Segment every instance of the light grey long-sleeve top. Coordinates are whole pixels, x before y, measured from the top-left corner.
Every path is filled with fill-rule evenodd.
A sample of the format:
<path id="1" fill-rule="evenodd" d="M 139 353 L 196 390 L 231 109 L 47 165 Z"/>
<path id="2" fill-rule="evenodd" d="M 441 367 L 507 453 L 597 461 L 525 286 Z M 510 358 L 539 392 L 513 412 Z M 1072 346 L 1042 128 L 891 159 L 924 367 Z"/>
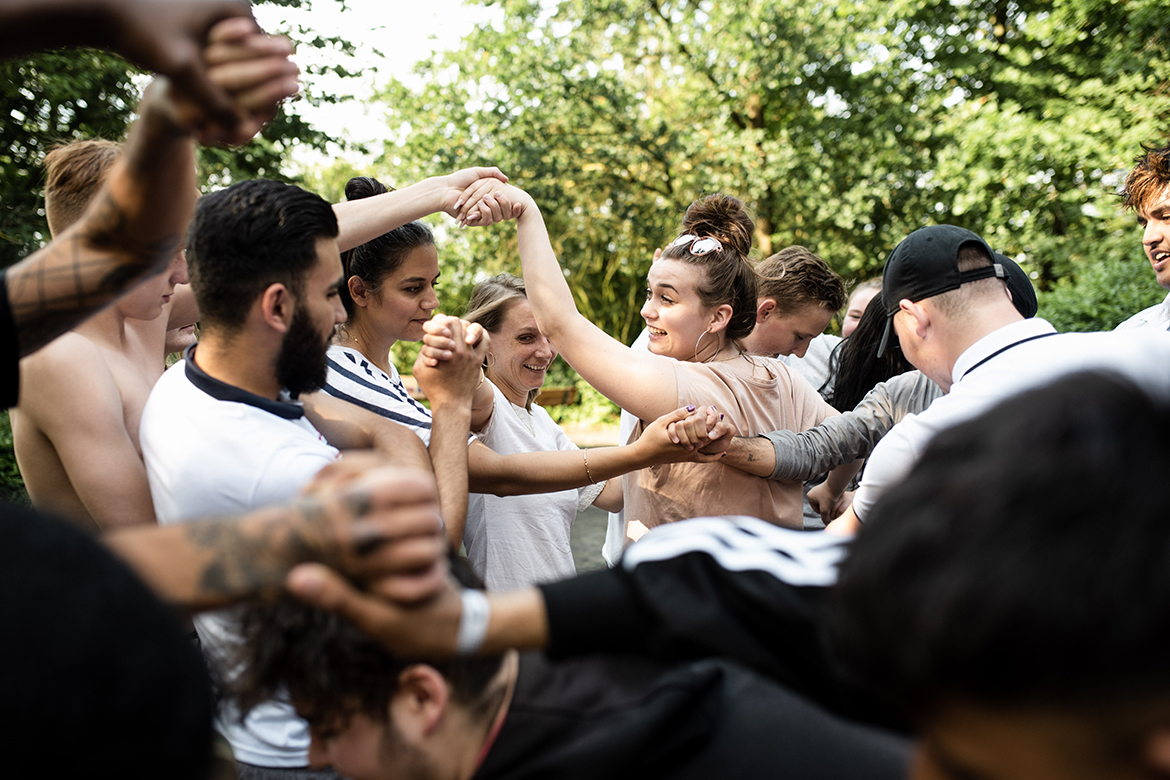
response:
<path id="1" fill-rule="evenodd" d="M 852 411 L 826 419 L 819 425 L 803 432 L 777 431 L 760 435 L 773 442 L 777 463 L 770 479 L 783 480 L 807 480 L 841 465 L 869 455 L 878 442 L 893 426 L 907 415 L 921 412 L 943 393 L 940 387 L 920 372 L 915 370 L 897 376 L 875 386 Z"/>

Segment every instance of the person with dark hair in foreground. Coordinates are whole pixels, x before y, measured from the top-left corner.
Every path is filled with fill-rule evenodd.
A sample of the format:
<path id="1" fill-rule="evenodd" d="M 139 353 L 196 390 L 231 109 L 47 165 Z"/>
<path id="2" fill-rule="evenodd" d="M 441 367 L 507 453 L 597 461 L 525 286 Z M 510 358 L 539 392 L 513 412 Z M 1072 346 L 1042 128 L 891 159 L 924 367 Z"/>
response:
<path id="1" fill-rule="evenodd" d="M 884 495 L 844 563 L 828 609 L 830 647 L 853 681 L 877 692 L 917 721 L 921 739 L 915 777 L 1002 780 L 1064 778 L 1150 778 L 1170 775 L 1170 586 L 1170 494 L 1163 488 L 1169 467 L 1170 405 L 1164 396 L 1155 400 L 1126 381 L 1106 375 L 1081 375 L 1017 397 L 980 418 L 939 434 L 908 478 Z"/>
<path id="2" fill-rule="evenodd" d="M 853 540 L 781 530 L 757 520 L 687 520 L 653 532 L 627 552 L 621 567 L 515 594 L 494 594 L 484 649 L 546 646 L 553 658 L 598 651 L 675 658 L 720 655 L 746 662 L 824 705 L 878 722 L 912 718 L 923 738 L 914 777 L 1007 780 L 1162 777 L 1170 770 L 1170 666 L 1165 657 L 1170 621 L 1170 592 L 1160 584 L 1170 562 L 1169 503 L 1161 486 L 1170 463 L 1163 444 L 1170 433 L 1169 388 L 1141 390 L 1117 378 L 1078 374 L 1014 397 L 936 437 L 907 479 L 877 502 L 872 520 Z M 430 627 L 428 653 L 454 647 L 455 622 L 437 631 L 438 611 L 409 613 L 358 595 L 307 566 L 289 581 L 294 591 L 351 616 L 385 645 L 424 651 L 416 639 L 419 624 Z"/>
<path id="3" fill-rule="evenodd" d="M 0 524 L 0 615 L 3 619 L 4 641 L 0 643 L 0 689 L 5 712 L 0 744 L 4 749 L 5 776 L 165 778 L 206 778 L 212 759 L 212 694 L 206 668 L 174 611 L 159 601 L 122 561 L 109 554 L 96 539 L 64 523 L 9 505 Z"/>
<path id="4" fill-rule="evenodd" d="M 555 777 L 757 778 L 765 775 L 810 778 L 904 778 L 908 766 L 908 743 L 901 737 L 836 718 L 805 699 L 734 664 L 717 660 L 667 664 L 627 658 L 591 658 L 552 664 L 539 653 L 456 657 L 445 661 L 421 661 L 391 654 L 340 616 L 288 600 L 250 608 L 243 619 L 245 673 L 233 684 L 243 710 L 284 690 L 310 724 L 313 736 L 312 760 L 354 780 L 409 777 L 488 778 Z M 472 586 L 474 578 L 464 560 L 452 558 L 452 568 L 461 583 Z"/>

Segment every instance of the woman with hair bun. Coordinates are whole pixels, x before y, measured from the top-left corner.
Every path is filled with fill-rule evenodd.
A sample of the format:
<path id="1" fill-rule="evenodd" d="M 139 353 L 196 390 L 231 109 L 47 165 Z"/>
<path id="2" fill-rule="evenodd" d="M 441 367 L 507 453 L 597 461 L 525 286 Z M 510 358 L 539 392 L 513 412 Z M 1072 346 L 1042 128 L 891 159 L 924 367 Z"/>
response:
<path id="1" fill-rule="evenodd" d="M 529 301 L 540 329 L 581 376 L 611 400 L 641 419 L 631 440 L 637 440 L 647 422 L 680 405 L 716 406 L 742 437 L 778 429 L 805 430 L 836 412 L 804 381 L 774 361 L 750 357 L 743 344 L 756 323 L 757 276 L 748 258 L 755 226 L 740 200 L 713 194 L 689 206 L 679 234 L 650 266 L 646 302 L 641 311 L 649 332 L 649 353 L 637 352 L 605 334 L 578 312 L 552 247 L 540 212 L 530 195 L 514 187 L 472 186 L 465 192 L 463 210 L 475 209 L 485 201 L 518 218 L 519 249 Z M 803 527 L 801 482 L 775 482 L 754 477 L 721 464 L 678 463 L 644 469 L 624 479 L 625 510 L 631 538 L 644 528 L 699 515 L 745 514 L 794 528 Z M 475 224 L 474 211 L 463 221 Z M 429 340 L 424 355 L 434 355 Z"/>

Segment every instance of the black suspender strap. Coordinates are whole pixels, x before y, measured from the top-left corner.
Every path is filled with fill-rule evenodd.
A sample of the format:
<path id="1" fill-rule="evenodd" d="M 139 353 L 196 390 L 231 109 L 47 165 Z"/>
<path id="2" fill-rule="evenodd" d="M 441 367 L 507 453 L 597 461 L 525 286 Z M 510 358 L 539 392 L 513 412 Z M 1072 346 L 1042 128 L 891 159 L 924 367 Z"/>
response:
<path id="1" fill-rule="evenodd" d="M 1056 333 L 1045 333 L 1032 336 L 1007 345 L 980 360 L 970 368 L 966 370 L 959 380 L 960 381 L 973 371 L 992 359 L 1005 352 L 1015 347 L 1025 343 L 1050 336 L 1057 335 Z"/>

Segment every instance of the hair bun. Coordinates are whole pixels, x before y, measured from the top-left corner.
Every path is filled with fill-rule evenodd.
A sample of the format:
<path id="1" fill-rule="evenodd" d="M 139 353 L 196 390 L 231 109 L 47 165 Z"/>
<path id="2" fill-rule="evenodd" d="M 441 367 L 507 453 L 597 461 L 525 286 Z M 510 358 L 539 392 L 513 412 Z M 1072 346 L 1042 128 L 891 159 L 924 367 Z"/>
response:
<path id="1" fill-rule="evenodd" d="M 372 177 L 364 176 L 360 176 L 349 179 L 345 187 L 345 196 L 348 201 L 362 199 L 385 193 L 392 190 L 385 185 Z"/>
<path id="2" fill-rule="evenodd" d="M 715 237 L 743 256 L 747 257 L 753 242 L 755 226 L 744 205 L 739 199 L 732 196 L 714 194 L 698 199 L 687 209 L 682 222 L 682 233 Z"/>

